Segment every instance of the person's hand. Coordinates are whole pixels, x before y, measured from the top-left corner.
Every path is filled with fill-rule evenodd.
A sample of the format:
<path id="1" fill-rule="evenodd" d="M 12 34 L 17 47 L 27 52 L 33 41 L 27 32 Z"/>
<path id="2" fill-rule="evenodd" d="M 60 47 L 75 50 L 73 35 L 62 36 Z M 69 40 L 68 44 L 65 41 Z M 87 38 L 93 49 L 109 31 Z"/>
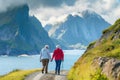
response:
<path id="1" fill-rule="evenodd" d="M 39 61 L 42 62 L 42 60 Z"/>
<path id="2" fill-rule="evenodd" d="M 53 60 L 54 59 L 51 59 L 51 63 Z"/>

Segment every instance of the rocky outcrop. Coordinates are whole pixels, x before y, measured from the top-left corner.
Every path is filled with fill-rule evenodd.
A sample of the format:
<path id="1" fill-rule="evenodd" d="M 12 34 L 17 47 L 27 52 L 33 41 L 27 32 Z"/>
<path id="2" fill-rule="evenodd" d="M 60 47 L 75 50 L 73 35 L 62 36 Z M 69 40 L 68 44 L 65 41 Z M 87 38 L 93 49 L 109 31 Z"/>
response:
<path id="1" fill-rule="evenodd" d="M 111 80 L 120 80 L 120 60 L 114 58 L 102 57 L 98 57 L 94 59 L 93 64 L 95 66 L 97 66 L 101 68 L 103 74 L 104 74 Z"/>

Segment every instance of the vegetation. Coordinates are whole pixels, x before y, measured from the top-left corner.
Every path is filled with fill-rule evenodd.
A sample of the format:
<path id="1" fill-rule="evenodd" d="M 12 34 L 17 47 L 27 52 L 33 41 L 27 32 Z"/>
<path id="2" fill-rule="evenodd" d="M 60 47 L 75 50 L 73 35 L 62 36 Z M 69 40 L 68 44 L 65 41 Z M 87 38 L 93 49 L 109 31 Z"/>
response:
<path id="1" fill-rule="evenodd" d="M 108 80 L 108 78 L 103 74 L 101 74 L 101 70 L 99 69 L 94 73 L 96 74 L 91 75 L 91 80 Z"/>
<path id="2" fill-rule="evenodd" d="M 8 74 L 1 76 L 0 75 L 0 80 L 24 80 L 25 77 L 30 74 L 37 71 L 40 71 L 40 69 L 34 69 L 32 70 L 15 70 L 11 72 Z"/>
<path id="3" fill-rule="evenodd" d="M 115 23 L 115 24 L 111 26 L 107 29 L 104 30 L 103 33 L 104 34 L 110 31 L 114 31 L 115 32 L 120 29 L 120 19 L 118 19 Z"/>
<path id="4" fill-rule="evenodd" d="M 73 67 L 70 71 L 68 75 L 68 80 L 108 80 L 104 74 L 101 74 L 100 68 L 96 69 L 94 68 L 97 67 L 92 65 L 93 60 L 97 57 L 110 57 L 118 59 L 120 59 L 120 19 L 116 21 L 114 25 L 113 25 L 109 28 L 104 31 L 103 32 L 103 36 L 101 40 L 97 46 L 93 47 L 96 42 L 91 43 L 88 47 L 87 51 L 80 57 L 82 58 L 78 58 L 80 59 L 75 63 Z M 107 35 L 107 36 L 105 35 L 106 33 Z"/>

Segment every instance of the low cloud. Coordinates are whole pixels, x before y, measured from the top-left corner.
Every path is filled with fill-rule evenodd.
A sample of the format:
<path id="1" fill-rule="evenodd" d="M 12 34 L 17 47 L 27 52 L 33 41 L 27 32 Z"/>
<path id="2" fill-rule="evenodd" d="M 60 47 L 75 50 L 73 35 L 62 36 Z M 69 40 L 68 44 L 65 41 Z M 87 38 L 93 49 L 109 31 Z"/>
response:
<path id="1" fill-rule="evenodd" d="M 45 7 L 59 7 L 64 4 L 70 6 L 75 5 L 73 4 L 77 1 L 75 0 L 28 0 L 27 2 L 30 6 L 32 8 Z"/>
<path id="2" fill-rule="evenodd" d="M 47 7 L 61 7 L 63 5 L 73 6 L 76 1 L 77 0 L 0 0 L 0 12 L 5 11 L 10 7 L 18 6 L 24 4 L 29 4 L 27 5 L 31 8 L 29 9 L 36 9 L 40 7 L 44 7 L 42 8 Z"/>
<path id="3" fill-rule="evenodd" d="M 120 10 L 120 1 L 118 0 L 98 0 L 100 1 L 96 0 L 92 0 L 94 1 L 91 3 L 89 1 L 89 6 L 90 4 L 89 8 L 93 9 L 94 11 L 98 13 L 107 21 L 112 24 L 116 21 L 116 19 L 120 18 L 120 15 L 118 14 Z M 86 1 L 87 1 L 88 0 L 86 0 Z"/>
<path id="4" fill-rule="evenodd" d="M 27 3 L 24 1 L 26 0 L 0 0 L 0 12 L 6 11 L 9 7 L 14 7 L 19 5 Z"/>

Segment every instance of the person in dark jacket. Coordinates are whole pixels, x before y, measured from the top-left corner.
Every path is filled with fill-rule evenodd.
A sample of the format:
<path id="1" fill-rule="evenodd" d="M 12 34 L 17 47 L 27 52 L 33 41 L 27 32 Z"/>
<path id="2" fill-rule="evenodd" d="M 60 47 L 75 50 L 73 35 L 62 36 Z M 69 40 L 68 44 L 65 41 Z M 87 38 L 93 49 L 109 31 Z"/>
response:
<path id="1" fill-rule="evenodd" d="M 56 47 L 56 48 L 53 53 L 51 61 L 54 59 L 56 63 L 55 71 L 55 75 L 56 74 L 60 75 L 60 71 L 61 63 L 64 59 L 64 54 L 62 50 L 58 44 Z"/>

